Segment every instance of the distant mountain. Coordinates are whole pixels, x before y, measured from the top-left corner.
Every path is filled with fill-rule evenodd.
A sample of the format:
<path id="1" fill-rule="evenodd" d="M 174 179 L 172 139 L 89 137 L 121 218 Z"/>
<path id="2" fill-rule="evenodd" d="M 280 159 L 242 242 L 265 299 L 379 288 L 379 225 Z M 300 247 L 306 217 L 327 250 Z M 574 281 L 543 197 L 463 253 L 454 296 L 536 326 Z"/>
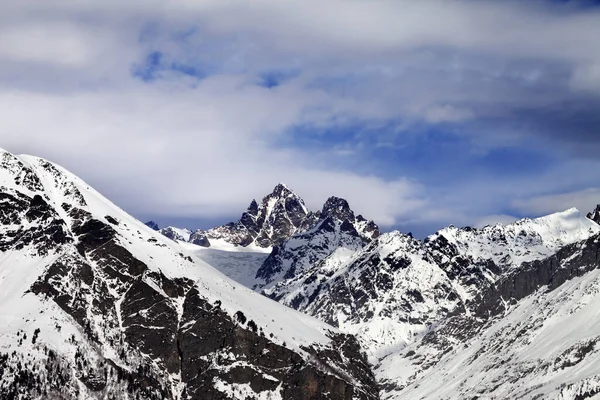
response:
<path id="1" fill-rule="evenodd" d="M 365 220 L 362 216 L 356 217 L 346 200 L 338 197 L 330 197 L 319 212 L 308 214 L 302 224 L 302 228 L 294 235 L 279 245 L 274 247 L 272 252 L 258 271 L 255 278 L 260 281 L 257 287 L 264 288 L 282 283 L 301 275 L 318 264 L 322 268 L 333 270 L 344 260 L 346 256 L 361 249 L 373 239 L 379 236 L 379 229 L 374 222 Z M 271 297 L 275 296 L 273 290 L 265 292 Z"/>
<path id="2" fill-rule="evenodd" d="M 153 230 L 156 231 L 160 230 L 159 229 L 159 227 L 157 223 L 153 221 L 149 221 L 144 224 Z"/>
<path id="3" fill-rule="evenodd" d="M 600 203 L 594 210 L 593 212 L 588 213 L 587 218 L 588 218 L 594 221 L 599 224 L 600 224 Z"/>
<path id="4" fill-rule="evenodd" d="M 7 399 L 314 399 L 326 395 L 332 399 L 379 399 L 378 389 L 369 366 L 355 339 L 330 326 L 274 302 L 237 284 L 194 256 L 183 247 L 131 217 L 71 173 L 45 160 L 29 156 L 16 156 L 0 150 L 0 341 L 0 398 Z"/>
<path id="5" fill-rule="evenodd" d="M 266 195 L 259 205 L 254 199 L 237 222 L 233 222 L 206 230 L 198 230 L 194 232 L 184 229 L 169 227 L 160 230 L 164 235 L 174 240 L 189 242 L 210 248 L 211 243 L 217 241 L 242 247 L 255 246 L 263 248 L 268 248 L 280 245 L 295 234 L 313 228 L 323 215 L 342 221 L 348 219 L 349 223 L 366 238 L 376 237 L 379 233 L 379 229 L 373 221 L 369 221 L 359 215 L 355 217 L 353 212 L 349 208 L 345 200 L 332 197 L 325 206 L 330 208 L 322 210 L 316 213 L 310 212 L 301 198 L 284 184 L 278 183 L 270 194 Z M 351 214 L 343 215 L 344 211 Z"/>
<path id="6" fill-rule="evenodd" d="M 264 197 L 260 204 L 253 200 L 237 222 L 232 222 L 228 224 L 210 229 L 204 232 L 208 240 L 219 239 L 235 245 L 244 246 L 254 244 L 260 247 L 271 247 L 290 237 L 301 225 L 308 212 L 303 200 L 286 186 L 280 182 L 271 193 Z"/>

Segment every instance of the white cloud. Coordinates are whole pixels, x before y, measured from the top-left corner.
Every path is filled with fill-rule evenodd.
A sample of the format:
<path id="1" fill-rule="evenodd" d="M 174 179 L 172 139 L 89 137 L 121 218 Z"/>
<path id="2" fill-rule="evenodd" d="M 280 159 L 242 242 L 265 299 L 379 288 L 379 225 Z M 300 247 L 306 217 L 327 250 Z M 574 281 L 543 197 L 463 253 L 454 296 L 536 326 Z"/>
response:
<path id="1" fill-rule="evenodd" d="M 593 92 L 600 93 L 600 62 L 598 63 L 586 64 L 578 66 L 575 70 L 571 78 L 570 83 L 572 89 L 585 92 Z"/>
<path id="2" fill-rule="evenodd" d="M 330 194 L 346 197 L 357 211 L 385 226 L 407 221 L 473 222 L 466 214 L 488 215 L 482 204 L 501 191 L 475 199 L 487 185 L 465 194 L 431 200 L 421 185 L 402 176 L 390 179 L 355 173 L 346 167 L 319 164 L 313 154 L 277 145 L 285 131 L 296 124 L 333 125 L 355 120 L 400 119 L 408 128 L 412 118 L 433 122 L 456 122 L 479 117 L 471 102 L 493 110 L 493 104 L 538 105 L 550 102 L 546 92 L 517 97 L 499 80 L 512 60 L 539 59 L 562 63 L 574 72 L 571 83 L 575 89 L 594 85 L 599 54 L 600 25 L 598 12 L 548 12 L 539 3 L 443 1 L 332 1 L 296 0 L 285 2 L 268 1 L 172 0 L 77 2 L 58 0 L 0 1 L 0 104 L 4 116 L 0 128 L 0 145 L 12 151 L 37 154 L 58 161 L 92 183 L 130 211 L 187 216 L 211 216 L 239 212 L 251 198 L 263 196 L 277 181 L 285 181 L 317 209 Z M 219 64 L 214 74 L 200 82 L 165 72 L 162 81 L 144 84 L 130 77 L 133 66 L 152 50 L 161 50 L 169 60 Z M 272 67 L 299 68 L 299 76 L 271 90 L 253 85 L 255 72 Z M 321 77 L 341 80 L 340 90 L 326 90 L 313 83 Z M 541 81 L 544 74 L 536 65 L 522 74 L 529 83 Z M 532 201 L 523 211 L 545 209 Z M 342 84 L 347 76 L 354 79 L 351 86 Z M 498 57 L 506 63 L 494 64 Z"/>
<path id="3" fill-rule="evenodd" d="M 330 194 L 347 197 L 356 210 L 384 225 L 392 225 L 398 216 L 420 206 L 419 186 L 403 179 L 387 182 L 374 176 L 362 176 L 349 172 L 335 172 L 315 167 L 306 155 L 290 149 L 279 149 L 270 145 L 273 134 L 302 119 L 302 108 L 319 100 L 320 94 L 295 93 L 293 88 L 272 90 L 241 84 L 243 77 L 216 77 L 207 79 L 194 88 L 173 90 L 172 86 L 134 84 L 117 92 L 111 91 L 61 96 L 16 92 L 0 94 L 0 106 L 6 113 L 0 129 L 0 137 L 6 149 L 33 153 L 58 161 L 95 185 L 129 210 L 147 214 L 203 217 L 236 213 L 244 209 L 252 196 L 259 198 L 268 192 L 279 181 L 286 182 L 308 201 L 312 208 L 318 208 Z"/>
<path id="4" fill-rule="evenodd" d="M 543 215 L 563 211 L 572 207 L 575 207 L 585 215 L 595 209 L 596 205 L 600 203 L 600 188 L 590 188 L 588 189 L 570 192 L 545 195 L 532 197 L 527 199 L 515 201 L 514 205 L 518 210 L 531 215 Z"/>
<path id="5" fill-rule="evenodd" d="M 465 120 L 473 117 L 473 114 L 470 110 L 458 108 L 448 105 L 442 106 L 435 106 L 428 109 L 425 113 L 425 119 L 430 122 L 434 123 L 447 122 L 457 122 Z"/>

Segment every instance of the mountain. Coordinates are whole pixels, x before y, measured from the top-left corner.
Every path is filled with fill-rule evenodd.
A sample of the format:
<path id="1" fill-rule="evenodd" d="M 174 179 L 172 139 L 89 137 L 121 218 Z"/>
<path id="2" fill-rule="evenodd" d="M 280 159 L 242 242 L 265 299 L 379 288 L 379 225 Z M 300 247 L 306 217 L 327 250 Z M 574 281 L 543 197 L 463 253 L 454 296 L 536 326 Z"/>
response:
<path id="1" fill-rule="evenodd" d="M 232 222 L 206 230 L 199 229 L 194 232 L 169 226 L 160 230 L 164 235 L 176 241 L 193 243 L 205 247 L 209 247 L 217 242 L 219 248 L 230 245 L 245 247 L 269 248 L 278 246 L 295 234 L 314 228 L 324 217 L 329 216 L 333 219 L 343 221 L 348 219 L 349 223 L 366 238 L 376 237 L 380 233 L 377 225 L 372 221 L 368 221 L 360 215 L 355 216 L 345 200 L 333 197 L 323 206 L 328 208 L 315 213 L 308 211 L 302 199 L 285 185 L 280 182 L 271 193 L 264 197 L 260 205 L 253 199 L 248 208 L 237 222 Z"/>
<path id="2" fill-rule="evenodd" d="M 384 388 L 382 398 L 390 399 L 407 398 L 477 398 L 580 399 L 595 398 L 600 392 L 600 328 L 597 323 L 597 305 L 600 300 L 600 234 L 596 233 L 587 239 L 564 247 L 550 257 L 527 262 L 503 275 L 492 284 L 484 286 L 465 311 L 449 317 L 432 327 L 422 337 L 400 351 L 383 359 L 376 374 Z"/>
<path id="3" fill-rule="evenodd" d="M 300 226 L 308 212 L 303 200 L 286 186 L 280 182 L 271 193 L 264 197 L 260 205 L 253 199 L 248 208 L 237 222 L 231 222 L 225 225 L 213 228 L 206 231 L 196 231 L 205 236 L 208 241 L 215 240 L 222 240 L 228 243 L 245 247 L 252 244 L 265 248 L 279 244 L 283 240 L 291 236 Z"/>
<path id="4" fill-rule="evenodd" d="M 588 218 L 594 221 L 599 224 L 600 224 L 600 204 L 598 205 L 597 205 L 594 211 L 589 213 L 588 212 L 587 218 Z"/>
<path id="5" fill-rule="evenodd" d="M 43 159 L 0 151 L 0 333 L 0 398 L 121 399 L 223 399 L 252 398 L 315 399 L 326 393 L 329 399 L 379 399 L 373 374 L 355 339 L 330 326 L 274 302 L 232 281 L 179 245 L 131 217 L 71 173 Z"/>
<path id="6" fill-rule="evenodd" d="M 309 213 L 303 221 L 298 233 L 274 247 L 272 252 L 257 272 L 256 276 L 258 288 L 269 288 L 287 281 L 303 274 L 317 264 L 322 268 L 333 270 L 351 254 L 361 249 L 374 238 L 379 236 L 379 228 L 371 221 L 367 221 L 361 216 L 356 217 L 346 200 L 338 197 L 329 197 L 320 211 L 316 213 Z M 271 297 L 277 298 L 274 288 L 263 292 Z"/>
<path id="7" fill-rule="evenodd" d="M 147 222 L 144 224 L 150 228 L 155 231 L 159 231 L 159 227 L 157 223 L 151 220 Z"/>
<path id="8" fill-rule="evenodd" d="M 280 277 L 277 283 L 262 290 L 270 297 L 357 336 L 362 346 L 366 349 L 382 388 L 383 398 L 439 398 L 435 391 L 428 391 L 427 387 L 440 387 L 437 383 L 428 381 L 427 374 L 438 374 L 435 370 L 439 357 L 474 337 L 465 335 L 463 329 L 482 329 L 490 318 L 503 313 L 506 302 L 512 298 L 515 303 L 550 282 L 557 287 L 567 279 L 554 277 L 557 264 L 551 258 L 563 253 L 561 260 L 578 260 L 577 249 L 589 249 L 583 262 L 572 264 L 569 274 L 574 276 L 598 265 L 599 259 L 590 256 L 596 251 L 600 226 L 583 216 L 575 208 L 537 219 L 524 219 L 508 225 L 493 225 L 480 229 L 448 227 L 421 241 L 399 232 L 385 233 L 358 250 L 342 250 L 343 257 L 332 255 L 314 259 L 304 268 L 291 275 Z M 291 252 L 281 258 L 290 265 L 298 255 L 303 257 L 308 248 L 305 243 L 298 247 L 294 236 L 286 244 Z M 448 392 L 448 398 L 468 398 L 473 393 L 466 391 Z M 534 262 L 546 267 L 532 276 L 528 269 Z M 419 396 L 404 390 L 409 385 Z M 516 286 L 512 289 L 501 288 L 508 283 Z M 446 380 L 458 384 L 447 375 Z M 472 379 L 470 384 L 475 385 L 478 379 Z M 477 376 L 475 366 L 470 372 Z"/>
<path id="9" fill-rule="evenodd" d="M 585 217 L 576 208 L 535 219 L 523 219 L 507 225 L 496 224 L 479 229 L 448 226 L 422 241 L 397 231 L 381 234 L 374 223 L 354 214 L 346 200 L 331 196 L 317 213 L 304 210 L 304 217 L 294 225 L 285 201 L 296 202 L 283 185 L 266 204 L 274 204 L 268 214 L 251 205 L 237 232 L 242 232 L 262 215 L 269 215 L 246 247 L 220 238 L 207 248 L 189 243 L 195 232 L 166 228 L 162 234 L 136 220 L 66 170 L 43 159 L 0 152 L 0 398 L 15 399 L 320 399 L 509 399 L 582 399 L 600 396 L 600 325 L 596 323 L 600 298 L 600 225 L 596 222 L 598 210 Z M 261 229 L 273 244 L 272 251 L 257 244 Z"/>

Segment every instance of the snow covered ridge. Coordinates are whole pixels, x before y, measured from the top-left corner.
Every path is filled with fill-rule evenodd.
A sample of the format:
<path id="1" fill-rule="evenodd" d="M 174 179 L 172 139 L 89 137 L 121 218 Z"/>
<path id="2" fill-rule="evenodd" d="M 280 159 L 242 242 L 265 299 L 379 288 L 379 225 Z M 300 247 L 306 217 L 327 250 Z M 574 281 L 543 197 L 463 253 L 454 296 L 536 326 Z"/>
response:
<path id="1" fill-rule="evenodd" d="M 316 393 L 328 392 L 332 398 L 378 399 L 378 394 L 373 375 L 355 339 L 321 322 L 271 301 L 229 279 L 207 264 L 194 258 L 186 249 L 134 219 L 66 170 L 42 159 L 0 151 L 0 331 L 0 398 L 50 398 L 187 399 L 220 398 L 314 398 Z"/>
<path id="2" fill-rule="evenodd" d="M 566 245 L 583 240 L 600 231 L 600 226 L 596 223 L 582 215 L 575 207 L 565 211 L 534 219 L 523 219 L 507 225 L 498 224 L 484 227 L 480 229 L 448 227 L 427 238 L 427 241 L 436 241 L 441 235 L 452 245 L 456 246 L 461 254 L 475 258 L 488 258 L 501 267 L 515 267 L 526 261 L 531 261 L 549 256 Z"/>

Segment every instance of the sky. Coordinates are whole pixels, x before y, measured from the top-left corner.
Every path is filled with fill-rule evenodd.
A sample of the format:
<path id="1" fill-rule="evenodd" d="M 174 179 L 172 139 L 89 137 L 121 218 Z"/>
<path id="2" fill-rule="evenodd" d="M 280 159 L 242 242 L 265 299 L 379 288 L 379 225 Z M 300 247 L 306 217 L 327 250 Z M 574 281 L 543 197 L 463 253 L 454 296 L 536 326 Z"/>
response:
<path id="1" fill-rule="evenodd" d="M 331 194 L 346 198 L 355 212 L 375 221 L 385 230 L 398 229 L 422 237 L 447 225 L 476 226 L 538 216 L 574 207 L 588 213 L 600 200 L 600 6 L 594 1 L 533 0 L 529 1 L 275 0 L 137 0 L 123 1 L 0 0 L 0 147 L 17 154 L 31 154 L 47 158 L 71 170 L 134 216 L 168 225 L 206 228 L 238 218 L 253 198 L 262 199 L 279 181 L 287 184 L 316 211 Z"/>

